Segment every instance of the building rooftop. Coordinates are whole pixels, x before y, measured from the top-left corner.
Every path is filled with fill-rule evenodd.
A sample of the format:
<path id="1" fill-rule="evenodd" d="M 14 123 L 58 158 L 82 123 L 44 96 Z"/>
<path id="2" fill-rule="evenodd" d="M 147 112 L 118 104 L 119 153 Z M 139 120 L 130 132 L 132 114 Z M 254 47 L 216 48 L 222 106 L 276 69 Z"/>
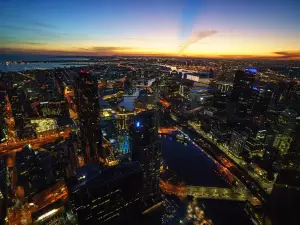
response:
<path id="1" fill-rule="evenodd" d="M 133 172 L 141 170 L 141 167 L 139 162 L 132 162 L 130 163 L 125 163 L 116 165 L 116 166 L 103 169 L 100 166 L 96 165 L 86 165 L 77 169 L 76 174 L 77 182 L 72 188 L 73 191 L 77 190 L 85 186 L 91 187 L 98 187 L 103 186 L 112 181 L 115 180 L 119 179 L 124 176 L 133 173 Z"/>

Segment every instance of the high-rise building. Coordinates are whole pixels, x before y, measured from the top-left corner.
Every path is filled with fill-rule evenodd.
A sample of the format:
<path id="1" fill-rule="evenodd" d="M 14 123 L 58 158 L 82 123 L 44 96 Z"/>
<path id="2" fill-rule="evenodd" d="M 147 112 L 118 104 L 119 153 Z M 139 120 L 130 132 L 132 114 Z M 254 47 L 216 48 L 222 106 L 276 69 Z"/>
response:
<path id="1" fill-rule="evenodd" d="M 72 208 L 76 213 L 78 218 L 79 224 L 115 225 L 124 224 L 138 224 L 137 221 L 142 213 L 142 200 L 141 196 L 142 184 L 142 173 L 140 163 L 136 162 L 120 164 L 114 167 L 110 167 L 101 170 L 99 165 L 86 165 L 76 170 L 76 177 L 74 177 L 74 181 L 68 186 L 70 200 Z"/>
<path id="2" fill-rule="evenodd" d="M 28 144 L 20 151 L 16 153 L 16 161 L 17 181 L 17 185 L 23 187 L 25 191 L 26 196 L 30 197 L 37 193 L 40 189 L 41 190 L 46 183 L 46 177 L 42 167 L 41 168 L 41 163 L 43 163 L 39 161 L 39 158 L 35 152 L 31 148 Z"/>
<path id="3" fill-rule="evenodd" d="M 264 86 L 262 87 L 253 87 L 252 90 L 252 102 L 251 113 L 253 116 L 260 115 L 264 114 L 266 112 L 271 101 L 272 95 L 273 94 L 272 90 L 267 87 L 268 86 Z"/>
<path id="4" fill-rule="evenodd" d="M 98 90 L 97 79 L 89 72 L 85 71 L 81 71 L 75 83 L 74 91 L 75 101 L 77 107 L 79 123 L 81 139 L 81 147 L 84 159 L 86 163 L 91 162 L 98 162 L 99 157 L 103 157 L 102 144 L 102 133 L 100 127 L 99 118 L 99 105 Z"/>
<path id="5" fill-rule="evenodd" d="M 273 225 L 298 225 L 300 220 L 299 207 L 300 209 L 300 177 L 299 170 L 288 168 L 286 168 L 281 170 L 277 178 L 272 190 L 269 201 L 267 204 L 267 212 L 266 225 L 272 224 Z M 300 160 L 299 156 L 297 159 Z"/>
<path id="6" fill-rule="evenodd" d="M 231 91 L 233 87 L 233 83 L 229 82 L 220 81 L 216 83 L 215 82 L 216 91 L 219 93 L 226 93 L 231 92 Z"/>
<path id="7" fill-rule="evenodd" d="M 153 204 L 159 197 L 159 179 L 160 175 L 161 153 L 161 145 L 158 139 L 158 116 L 155 110 L 150 110 L 139 114 L 134 117 L 133 122 L 130 128 L 130 139 L 132 155 L 132 161 L 137 161 L 141 164 L 143 172 L 143 195 L 144 203 L 148 206 Z"/>
<path id="8" fill-rule="evenodd" d="M 69 178 L 75 174 L 75 170 L 79 167 L 79 164 L 77 150 L 77 146 L 76 133 L 72 132 L 67 140 L 64 141 L 59 143 L 52 143 L 45 146 L 44 147 L 52 156 L 52 171 L 54 175 L 54 178 L 58 180 L 62 177 L 67 178 Z"/>
<path id="9" fill-rule="evenodd" d="M 230 93 L 232 89 L 233 84 L 228 82 L 217 82 L 215 85 L 215 91 L 213 99 L 213 106 L 218 109 L 220 110 L 224 110 L 226 108 L 227 104 L 229 101 Z"/>
<path id="10" fill-rule="evenodd" d="M 248 137 L 246 133 L 237 131 L 233 131 L 231 135 L 230 146 L 229 150 L 234 154 L 237 156 L 240 156 L 244 150 L 245 145 Z"/>
<path id="11" fill-rule="evenodd" d="M 75 170 L 79 167 L 77 148 L 77 144 L 76 140 L 77 138 L 75 133 L 71 133 L 70 136 L 70 137 L 66 142 L 64 154 L 65 162 L 67 166 L 67 170 L 66 168 L 67 174 L 66 172 L 67 177 L 74 175 Z"/>
<path id="12" fill-rule="evenodd" d="M 285 110 L 281 112 L 278 118 L 277 124 L 276 126 L 278 130 L 282 133 L 289 135 L 295 130 L 297 114 L 294 110 L 286 109 Z"/>
<path id="13" fill-rule="evenodd" d="M 182 85 L 182 83 L 179 87 L 179 94 L 183 96 L 185 96 L 185 92 L 186 93 L 188 88 L 187 87 L 186 85 Z"/>
<path id="14" fill-rule="evenodd" d="M 278 151 L 279 149 L 280 154 L 283 155 L 287 153 L 289 148 L 292 141 L 292 137 L 290 135 L 282 134 L 277 134 L 275 137 L 273 144 L 273 148 L 274 146 Z"/>
<path id="15" fill-rule="evenodd" d="M 232 101 L 237 104 L 236 105 L 237 109 L 236 111 L 237 115 L 242 116 L 246 116 L 246 115 L 251 113 L 252 105 L 252 94 L 253 90 L 252 90 L 255 79 L 256 70 L 251 68 L 249 68 L 244 71 L 238 70 L 235 75 L 234 79 L 233 88 L 231 96 Z"/>
<path id="16" fill-rule="evenodd" d="M 266 225 L 272 224 L 273 225 L 295 225 L 299 224 L 300 218 L 299 210 L 300 208 L 300 150 L 300 131 L 299 127 L 298 127 L 293 138 L 293 141 L 290 146 L 288 153 L 284 156 L 282 166 L 275 183 L 268 202 L 267 203 L 266 221 Z"/>

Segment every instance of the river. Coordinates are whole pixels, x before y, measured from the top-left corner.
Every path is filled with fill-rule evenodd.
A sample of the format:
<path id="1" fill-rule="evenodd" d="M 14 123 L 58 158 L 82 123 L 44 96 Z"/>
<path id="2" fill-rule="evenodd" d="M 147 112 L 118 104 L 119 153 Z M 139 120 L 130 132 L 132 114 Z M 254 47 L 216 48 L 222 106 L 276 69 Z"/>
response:
<path id="1" fill-rule="evenodd" d="M 166 137 L 161 137 L 162 149 L 162 154 L 164 161 L 170 169 L 176 173 L 179 177 L 182 180 L 188 185 L 198 186 L 219 187 L 227 188 L 231 186 L 216 171 L 216 166 L 211 159 L 197 147 L 192 144 L 183 143 L 178 141 L 174 138 Z M 205 199 L 207 200 L 200 199 L 202 200 L 197 200 L 197 204 L 204 210 L 206 217 L 212 220 L 214 225 L 252 225 L 251 219 L 247 215 L 244 209 L 245 203 L 223 200 L 213 200 Z M 187 206 L 190 202 L 186 200 L 179 202 L 179 208 L 175 219 L 185 221 L 186 211 Z M 169 224 L 178 224 L 173 219 Z"/>
<path id="2" fill-rule="evenodd" d="M 53 56 L 33 55 L 14 55 L 0 54 L 0 72 L 9 72 L 22 71 L 36 69 L 49 69 L 69 67 L 73 67 L 84 66 L 89 65 L 89 60 L 88 58 L 80 57 L 57 57 Z M 23 64 L 17 63 L 12 63 L 6 64 L 6 62 L 14 62 L 24 61 L 27 62 Z M 41 61 L 42 62 L 37 62 L 37 61 Z"/>
<path id="3" fill-rule="evenodd" d="M 168 136 L 161 136 L 162 152 L 162 156 L 164 161 L 169 168 L 176 173 L 181 180 L 188 185 L 197 186 L 218 187 L 229 188 L 230 184 L 217 172 L 217 167 L 213 160 L 211 159 L 197 147 L 190 143 L 177 141 L 175 137 L 172 138 Z M 216 200 L 202 199 L 197 201 L 197 203 L 205 212 L 206 217 L 211 219 L 214 225 L 252 225 L 251 219 L 247 215 L 244 209 L 245 203 L 222 200 Z M 169 221 L 168 225 L 180 224 L 179 220 L 185 221 L 187 205 L 190 204 L 190 200 L 181 200 L 183 201 L 175 200 L 179 207 L 174 218 Z M 134 110 L 134 101 L 139 93 L 139 89 L 136 89 L 133 95 L 124 97 L 124 100 L 118 105 L 124 107 L 128 110 Z M 160 210 L 152 215 L 145 221 L 145 225 L 158 225 L 162 224 L 163 213 Z"/>

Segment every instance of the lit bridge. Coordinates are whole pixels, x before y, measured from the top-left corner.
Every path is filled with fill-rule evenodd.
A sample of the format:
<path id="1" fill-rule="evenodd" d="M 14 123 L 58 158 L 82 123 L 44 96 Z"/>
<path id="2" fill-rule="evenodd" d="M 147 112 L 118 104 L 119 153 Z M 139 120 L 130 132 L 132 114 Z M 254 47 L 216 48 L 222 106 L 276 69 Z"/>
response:
<path id="1" fill-rule="evenodd" d="M 193 186 L 188 186 L 185 188 L 187 196 L 188 195 L 196 197 L 194 198 L 213 199 L 221 199 L 239 201 L 244 201 L 249 200 L 253 197 L 250 192 L 244 189 L 225 188 L 213 187 Z"/>
<path id="2" fill-rule="evenodd" d="M 203 199 L 216 199 L 221 200 L 242 201 L 249 201 L 254 205 L 259 205 L 260 201 L 251 194 L 248 190 L 239 188 L 225 188 L 213 187 L 195 186 L 191 186 L 173 185 L 167 182 L 161 180 L 160 183 L 160 187 L 163 192 L 171 195 L 175 195 L 182 199 L 188 196 L 192 196 L 196 198 Z"/>

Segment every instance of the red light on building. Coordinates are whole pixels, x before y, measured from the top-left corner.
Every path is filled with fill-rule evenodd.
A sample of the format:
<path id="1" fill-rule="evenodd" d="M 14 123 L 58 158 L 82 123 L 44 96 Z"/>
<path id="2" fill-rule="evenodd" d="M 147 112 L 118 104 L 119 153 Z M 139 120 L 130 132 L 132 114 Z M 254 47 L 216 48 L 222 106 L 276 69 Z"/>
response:
<path id="1" fill-rule="evenodd" d="M 90 72 L 86 70 L 80 70 L 80 75 L 90 75 Z"/>

